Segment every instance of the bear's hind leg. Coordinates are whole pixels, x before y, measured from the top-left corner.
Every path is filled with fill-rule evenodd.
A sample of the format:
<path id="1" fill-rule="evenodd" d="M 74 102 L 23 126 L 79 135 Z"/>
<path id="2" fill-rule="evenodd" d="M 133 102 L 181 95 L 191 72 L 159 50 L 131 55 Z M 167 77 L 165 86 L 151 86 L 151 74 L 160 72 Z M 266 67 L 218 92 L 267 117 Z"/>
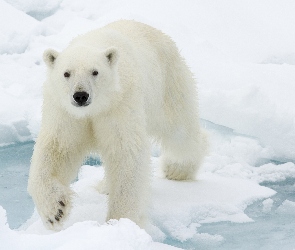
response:
<path id="1" fill-rule="evenodd" d="M 195 130 L 188 131 L 188 130 L 178 128 L 174 130 L 174 132 L 169 135 L 162 138 L 162 155 L 161 157 L 162 171 L 164 175 L 167 179 L 174 180 L 195 180 L 196 176 L 206 154 L 207 148 L 207 137 L 205 132 L 200 129 L 201 128 L 196 127 Z"/>
<path id="2" fill-rule="evenodd" d="M 200 128 L 198 112 L 198 106 L 197 93 L 193 76 L 189 69 L 175 48 L 173 56 L 167 50 L 166 55 L 170 55 L 167 59 L 168 64 L 166 69 L 165 88 L 162 108 L 165 115 L 161 124 L 157 124 L 161 129 L 158 137 L 161 141 L 163 154 L 162 159 L 162 169 L 166 178 L 174 180 L 194 180 L 207 151 L 207 142 L 206 133 Z"/>

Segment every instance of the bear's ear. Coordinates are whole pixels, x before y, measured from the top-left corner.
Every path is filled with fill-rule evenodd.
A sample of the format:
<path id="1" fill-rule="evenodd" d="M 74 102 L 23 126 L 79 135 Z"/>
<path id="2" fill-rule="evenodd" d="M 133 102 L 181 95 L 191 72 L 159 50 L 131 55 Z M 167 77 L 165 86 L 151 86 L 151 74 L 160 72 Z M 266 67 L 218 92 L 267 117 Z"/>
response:
<path id="1" fill-rule="evenodd" d="M 111 47 L 107 49 L 104 53 L 110 65 L 110 66 L 114 66 L 117 63 L 119 56 L 117 48 L 113 47 Z"/>
<path id="2" fill-rule="evenodd" d="M 48 49 L 44 51 L 43 55 L 43 59 L 47 66 L 47 67 L 52 68 L 55 62 L 55 61 L 59 54 L 58 52 L 52 49 Z"/>

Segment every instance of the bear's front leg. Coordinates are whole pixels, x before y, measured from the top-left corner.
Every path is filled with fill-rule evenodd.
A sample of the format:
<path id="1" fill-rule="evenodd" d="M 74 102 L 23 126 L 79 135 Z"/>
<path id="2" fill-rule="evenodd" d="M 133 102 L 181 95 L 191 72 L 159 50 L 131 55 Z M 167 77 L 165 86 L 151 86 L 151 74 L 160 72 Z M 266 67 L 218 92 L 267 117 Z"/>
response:
<path id="1" fill-rule="evenodd" d="M 139 122 L 135 122 L 127 125 L 123 123 L 115 125 L 108 135 L 106 142 L 108 143 L 102 153 L 102 159 L 105 164 L 105 175 L 108 193 L 109 193 L 108 210 L 107 220 L 125 218 L 129 218 L 143 228 L 147 217 L 147 203 L 149 199 L 150 164 L 150 143 L 146 134 L 145 127 Z"/>
<path id="2" fill-rule="evenodd" d="M 28 191 L 32 197 L 44 225 L 49 229 L 56 230 L 60 230 L 63 222 L 67 217 L 71 208 L 71 198 L 73 194 L 70 188 L 70 183 L 78 171 L 78 167 L 73 165 L 79 165 L 81 159 L 77 159 L 77 153 L 75 156 L 75 150 L 65 150 L 61 147 L 56 139 L 48 141 L 48 137 L 44 143 L 45 139 L 40 135 L 35 146 L 31 165 L 28 186 Z"/>

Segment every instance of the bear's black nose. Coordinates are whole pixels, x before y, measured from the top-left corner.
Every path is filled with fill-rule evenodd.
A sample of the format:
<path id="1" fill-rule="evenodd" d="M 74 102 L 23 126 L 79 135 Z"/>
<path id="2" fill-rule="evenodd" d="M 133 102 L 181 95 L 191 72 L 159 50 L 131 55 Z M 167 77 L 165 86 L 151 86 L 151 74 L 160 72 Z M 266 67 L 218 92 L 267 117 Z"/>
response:
<path id="1" fill-rule="evenodd" d="M 80 106 L 84 106 L 86 103 L 89 97 L 89 94 L 85 92 L 76 92 L 73 96 L 73 98 L 78 105 Z"/>

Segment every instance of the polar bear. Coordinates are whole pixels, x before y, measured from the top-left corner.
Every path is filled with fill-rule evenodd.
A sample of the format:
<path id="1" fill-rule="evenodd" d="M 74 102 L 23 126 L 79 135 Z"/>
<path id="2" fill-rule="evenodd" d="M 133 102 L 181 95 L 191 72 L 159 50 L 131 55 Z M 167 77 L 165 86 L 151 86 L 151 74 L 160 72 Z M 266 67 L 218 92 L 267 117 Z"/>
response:
<path id="1" fill-rule="evenodd" d="M 50 229 L 59 230 L 70 212 L 72 192 L 69 184 L 74 180 L 83 161 L 88 154 L 94 152 L 99 154 L 105 166 L 105 177 L 108 194 L 108 212 L 106 220 L 126 217 L 143 227 L 147 219 L 147 212 L 151 171 L 149 166 L 151 137 L 162 145 L 162 169 L 166 178 L 173 180 L 194 180 L 206 153 L 206 136 L 199 126 L 197 95 L 193 76 L 171 39 L 160 31 L 147 25 L 135 21 L 121 20 L 75 38 L 63 52 L 59 53 L 52 49 L 45 50 L 43 57 L 48 70 L 48 75 L 43 87 L 43 98 L 41 129 L 36 142 L 32 158 L 28 185 L 28 189 L 45 226 Z"/>

